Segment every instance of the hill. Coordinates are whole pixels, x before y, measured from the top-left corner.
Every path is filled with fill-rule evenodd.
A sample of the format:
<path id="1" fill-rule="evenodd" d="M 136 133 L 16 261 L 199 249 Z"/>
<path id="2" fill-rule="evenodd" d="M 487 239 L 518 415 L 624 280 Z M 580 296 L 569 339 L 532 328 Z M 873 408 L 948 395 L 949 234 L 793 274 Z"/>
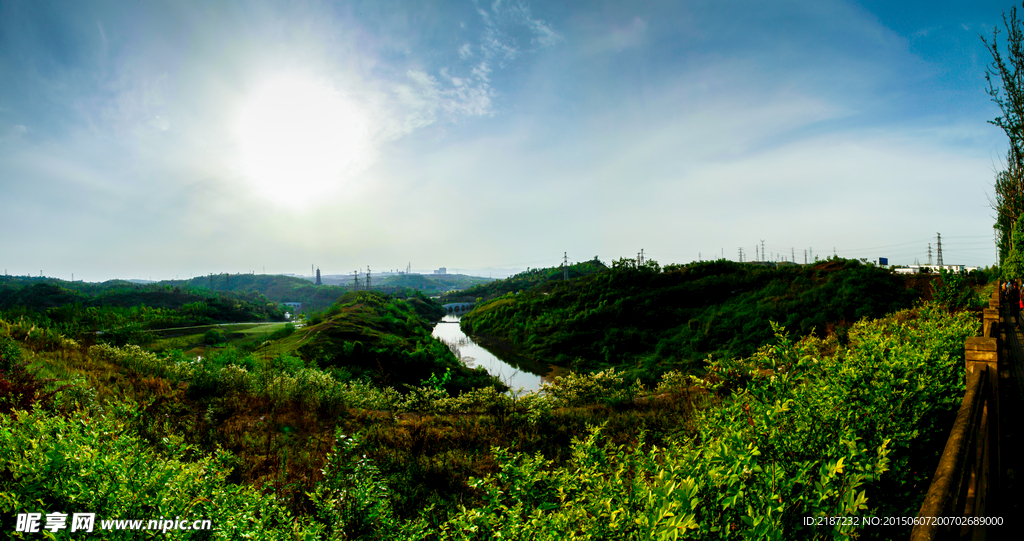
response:
<path id="1" fill-rule="evenodd" d="M 564 280 L 566 273 L 562 267 L 553 267 L 540 269 L 531 269 L 502 280 L 496 280 L 486 284 L 478 285 L 461 291 L 445 293 L 441 298 L 441 303 L 456 302 L 473 302 L 477 299 L 490 300 L 506 294 L 527 290 L 546 283 Z M 570 280 L 587 276 L 609 270 L 596 256 L 593 260 L 570 265 L 567 273 Z"/>
<path id="2" fill-rule="evenodd" d="M 637 266 L 634 261 L 617 262 L 613 269 L 568 281 L 550 281 L 487 301 L 462 318 L 464 331 L 508 341 L 527 356 L 578 369 L 625 368 L 648 381 L 670 369 L 698 370 L 709 355 L 728 358 L 748 356 L 773 338 L 772 321 L 784 326 L 788 331 L 803 335 L 835 332 L 842 338 L 850 324 L 864 317 L 876 317 L 911 306 L 922 294 L 898 274 L 850 260 L 831 260 L 812 266 L 765 267 L 719 260 L 660 269 L 656 262 Z"/>
<path id="3" fill-rule="evenodd" d="M 277 304 L 256 292 L 221 292 L 157 284 L 141 285 L 125 281 L 110 281 L 98 284 L 63 281 L 45 278 L 3 277 L 0 281 L 0 317 L 10 320 L 24 318 L 69 336 L 100 331 L 117 332 L 124 331 L 132 334 L 143 330 L 179 326 L 229 322 L 246 322 L 284 319 L 284 313 Z"/>

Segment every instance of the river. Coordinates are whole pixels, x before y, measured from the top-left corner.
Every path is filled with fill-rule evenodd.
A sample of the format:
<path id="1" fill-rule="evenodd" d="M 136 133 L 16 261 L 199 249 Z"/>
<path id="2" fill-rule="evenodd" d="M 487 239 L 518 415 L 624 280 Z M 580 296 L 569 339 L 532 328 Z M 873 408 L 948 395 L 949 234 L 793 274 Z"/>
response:
<path id="1" fill-rule="evenodd" d="M 528 360 L 509 352 L 501 352 L 502 359 L 491 351 L 476 343 L 460 329 L 460 315 L 447 315 L 434 327 L 432 335 L 447 344 L 465 364 L 471 368 L 482 366 L 491 374 L 498 377 L 513 390 L 520 389 L 527 392 L 540 390 L 541 383 L 551 381 L 550 377 L 554 376 L 558 368 Z"/>

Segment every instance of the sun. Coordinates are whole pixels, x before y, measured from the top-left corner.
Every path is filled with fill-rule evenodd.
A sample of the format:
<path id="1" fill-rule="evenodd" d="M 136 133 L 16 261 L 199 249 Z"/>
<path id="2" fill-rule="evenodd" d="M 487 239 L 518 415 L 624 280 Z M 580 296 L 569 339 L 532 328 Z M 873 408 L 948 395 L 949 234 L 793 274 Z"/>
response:
<path id="1" fill-rule="evenodd" d="M 273 202 L 290 206 L 304 206 L 342 189 L 347 178 L 356 171 L 365 157 L 367 144 L 367 123 L 365 113 L 358 104 L 329 85 L 305 77 L 287 76 L 268 80 L 254 90 L 242 107 L 237 127 L 242 173 L 257 194 Z"/>

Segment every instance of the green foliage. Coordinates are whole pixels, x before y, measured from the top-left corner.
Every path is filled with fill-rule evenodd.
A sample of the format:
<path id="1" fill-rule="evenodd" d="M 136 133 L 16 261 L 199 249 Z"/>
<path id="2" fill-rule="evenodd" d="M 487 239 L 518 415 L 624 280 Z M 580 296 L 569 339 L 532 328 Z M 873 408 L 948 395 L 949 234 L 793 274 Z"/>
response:
<path id="1" fill-rule="evenodd" d="M 268 336 L 266 340 L 279 340 L 287 337 L 291 335 L 295 332 L 295 328 L 294 324 L 290 323 L 286 323 L 282 328 L 275 331 Z"/>
<path id="2" fill-rule="evenodd" d="M 381 539 L 385 533 L 392 529 L 393 514 L 388 486 L 374 463 L 362 450 L 357 439 L 346 436 L 339 430 L 336 435 L 336 444 L 322 471 L 324 478 L 317 486 L 313 498 L 319 520 L 325 525 L 328 535 L 338 539 Z"/>
<path id="3" fill-rule="evenodd" d="M 555 282 L 564 281 L 564 269 L 560 266 L 540 269 L 529 269 L 506 279 L 472 287 L 463 291 L 442 294 L 442 303 L 453 302 L 459 300 L 463 302 L 470 301 L 489 300 L 513 293 L 530 290 L 535 287 L 549 285 Z M 574 264 L 569 266 L 568 273 L 570 280 L 592 275 L 606 271 L 608 267 L 595 256 L 593 260 Z"/>
<path id="4" fill-rule="evenodd" d="M 997 173 L 995 182 L 993 207 L 996 212 L 995 228 L 999 235 L 999 261 L 1005 266 L 1014 255 L 1011 237 L 1024 213 L 1024 139 L 1021 135 L 1024 131 L 1024 88 L 1021 84 L 1021 79 L 1024 74 L 1024 26 L 1017 18 L 1016 8 L 1012 7 L 1008 16 L 1004 11 L 1003 18 L 1006 34 L 1005 49 L 1000 53 L 999 27 L 994 28 L 991 42 L 981 37 L 993 59 L 985 75 L 988 86 L 988 93 L 1001 110 L 1002 115 L 988 122 L 1003 129 L 1010 142 L 1007 152 L 1006 169 Z M 1007 278 L 1013 280 L 1022 276 L 1018 255 L 1018 259 Z"/>
<path id="5" fill-rule="evenodd" d="M 432 321 L 424 313 L 440 316 L 445 312 L 435 301 L 416 297 L 405 300 L 374 292 L 362 292 L 344 294 L 322 317 L 318 324 L 311 320 L 309 334 L 297 353 L 308 363 L 327 369 L 343 370 L 351 378 L 371 381 L 380 386 L 391 386 L 399 389 L 414 388 L 426 381 L 440 382 L 447 392 L 454 394 L 477 387 L 502 385 L 482 368 L 470 369 L 460 362 L 446 345 L 431 336 Z M 440 309 L 440 314 L 435 313 L 433 307 Z"/>
<path id="6" fill-rule="evenodd" d="M 176 517 L 211 520 L 215 530 L 195 532 L 191 539 L 237 539 L 240 534 L 252 539 L 278 540 L 293 539 L 318 539 L 321 527 L 301 517 L 293 516 L 270 496 L 263 495 L 251 488 L 229 483 L 234 458 L 224 452 L 185 461 L 181 457 L 196 456 L 196 450 L 177 437 L 170 437 L 155 448 L 143 442 L 126 421 L 139 415 L 137 404 L 125 403 L 113 406 L 113 415 L 70 417 L 50 414 L 38 408 L 0 415 L 0 514 L 7 517 L 26 512 L 89 512 L 97 514 L 97 529 L 102 519 Z M 150 538 L 142 532 L 121 531 L 118 539 Z M 53 535 L 52 539 L 73 539 L 73 535 L 66 529 Z M 9 533 L 19 539 L 24 534 Z"/>
<path id="7" fill-rule="evenodd" d="M 470 483 L 482 493 L 480 505 L 461 508 L 442 529 L 446 539 L 733 539 L 848 538 L 861 532 L 850 525 L 804 527 L 801 517 L 914 516 L 947 431 L 941 421 L 954 412 L 963 393 L 963 340 L 975 332 L 977 324 L 968 314 L 952 316 L 930 304 L 917 310 L 900 312 L 886 319 L 856 323 L 850 330 L 850 346 L 811 337 L 794 343 L 776 326 L 776 343 L 760 349 L 749 359 L 728 362 L 712 361 L 703 385 L 719 395 L 720 405 L 702 410 L 694 436 L 662 448 L 640 444 L 628 448 L 601 441 L 600 429 L 573 443 L 571 461 L 559 466 L 541 456 L 494 450 L 500 472 Z M 666 390 L 686 384 L 675 374 L 663 381 Z M 900 537 L 910 532 L 889 530 Z"/>
<path id="8" fill-rule="evenodd" d="M 215 345 L 223 343 L 225 339 L 223 332 L 217 329 L 210 329 L 204 333 L 203 339 L 204 343 L 211 345 Z"/>
<path id="9" fill-rule="evenodd" d="M 589 404 L 601 403 L 613 406 L 627 404 L 632 404 L 635 397 L 644 390 L 643 385 L 638 381 L 631 384 L 625 380 L 624 375 L 613 368 L 591 374 L 579 373 L 570 373 L 556 377 L 552 383 L 542 383 L 542 392 L 552 398 L 559 406 L 566 407 L 581 406 Z"/>
<path id="10" fill-rule="evenodd" d="M 17 363 L 21 360 L 22 356 L 21 350 L 16 341 L 6 335 L 0 334 L 0 370 L 9 370 Z"/>
<path id="11" fill-rule="evenodd" d="M 317 328 L 300 329 L 282 340 L 316 342 L 318 356 L 260 355 L 229 347 L 198 359 L 174 349 L 157 355 L 136 345 L 82 348 L 58 334 L 48 335 L 28 320 L 0 324 L 0 355 L 29 356 L 35 365 L 79 367 L 78 382 L 42 404 L 16 405 L 14 414 L 0 417 L 0 514 L 53 509 L 82 510 L 93 504 L 104 513 L 210 515 L 218 529 L 212 537 L 363 539 L 732 539 L 851 538 L 866 532 L 842 527 L 803 527 L 802 516 L 914 515 L 963 393 L 963 342 L 978 326 L 968 313 L 952 315 L 932 305 L 850 325 L 843 344 L 833 336 L 791 340 L 781 327 L 769 325 L 772 339 L 745 357 L 711 357 L 701 378 L 684 370 L 665 370 L 651 391 L 623 368 L 559 376 L 540 393 L 505 393 L 494 385 L 455 387 L 461 370 L 431 349 L 430 325 L 409 300 L 362 292 L 345 298 Z M 608 287 L 637 292 L 675 272 L 724 291 L 742 284 L 771 285 L 774 273 L 753 279 L 742 266 L 720 263 L 669 270 L 636 268 L 627 263 L 608 273 Z M 384 373 L 412 372 L 401 392 L 372 378 L 352 377 L 361 364 Z M 797 274 L 791 281 L 826 282 L 847 270 L 845 262 L 829 262 L 819 277 Z M 493 305 L 513 307 L 531 292 L 492 301 Z M 138 406 L 105 398 L 122 395 L 144 398 Z M 24 355 L 31 334 L 35 344 L 54 343 Z M 656 296 L 638 297 L 649 310 L 658 307 Z M 556 285 L 545 296 L 565 294 Z M 263 487 L 262 495 L 239 481 Z"/>
<path id="12" fill-rule="evenodd" d="M 934 296 L 935 300 L 949 310 L 959 310 L 971 308 L 980 308 L 986 306 L 987 302 L 971 287 L 975 281 L 970 278 L 966 272 L 954 272 L 940 269 L 941 282 L 937 288 Z"/>
<path id="13" fill-rule="evenodd" d="M 820 336 L 843 328 L 864 317 L 879 317 L 894 310 L 911 306 L 919 294 L 908 288 L 903 277 L 854 261 L 832 260 L 812 266 L 772 267 L 717 261 L 669 267 L 664 271 L 652 260 L 641 266 L 632 260 L 616 260 L 612 270 L 491 300 L 463 317 L 461 324 L 465 332 L 504 338 L 525 356 L 581 370 L 597 370 L 614 367 L 651 384 L 666 370 L 700 371 L 702 361 L 710 354 L 728 358 L 748 356 L 773 338 L 769 320 L 778 321 L 799 334 L 816 333 Z"/>
<path id="14" fill-rule="evenodd" d="M 1004 279 L 1009 280 L 1016 280 L 1024 278 L 1024 214 L 1021 214 L 1014 224 L 1012 230 L 1007 257 L 1003 260 L 1002 265 Z"/>
<path id="15" fill-rule="evenodd" d="M 241 322 L 283 318 L 283 312 L 259 294 L 237 294 L 227 293 L 212 295 L 208 293 L 154 285 L 142 286 L 121 282 L 98 284 L 70 283 L 47 279 L 42 281 L 20 278 L 0 277 L 0 316 L 9 321 L 27 321 L 39 328 L 68 337 L 95 339 L 116 346 L 132 344 L 146 345 L 154 340 L 153 330 L 174 327 L 201 325 L 217 322 Z M 52 342 L 40 348 L 51 350 L 60 345 Z"/>

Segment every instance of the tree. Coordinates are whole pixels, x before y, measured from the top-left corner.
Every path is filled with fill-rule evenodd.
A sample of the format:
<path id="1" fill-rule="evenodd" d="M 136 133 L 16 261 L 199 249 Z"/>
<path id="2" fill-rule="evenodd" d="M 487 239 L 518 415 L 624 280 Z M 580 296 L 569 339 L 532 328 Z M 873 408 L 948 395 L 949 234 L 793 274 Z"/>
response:
<path id="1" fill-rule="evenodd" d="M 1024 215 L 1021 215 L 1013 226 L 1012 231 L 1008 254 L 1004 261 L 1003 268 L 1004 277 L 1007 279 L 1019 279 L 1024 278 Z"/>
<path id="2" fill-rule="evenodd" d="M 1010 256 L 1010 246 L 1013 227 L 1024 213 L 1024 28 L 1018 19 L 1015 7 L 1002 15 L 1006 32 L 1006 58 L 999 48 L 999 27 L 994 28 L 991 41 L 981 38 L 994 59 L 985 75 L 988 86 L 988 93 L 1000 108 L 1002 115 L 988 122 L 1003 129 L 1009 139 L 1010 144 L 1007 153 L 1006 169 L 997 173 L 995 184 L 995 199 L 992 204 L 996 214 L 996 227 L 999 236 L 1000 259 L 1004 260 Z M 997 77 L 999 84 L 993 82 Z"/>

